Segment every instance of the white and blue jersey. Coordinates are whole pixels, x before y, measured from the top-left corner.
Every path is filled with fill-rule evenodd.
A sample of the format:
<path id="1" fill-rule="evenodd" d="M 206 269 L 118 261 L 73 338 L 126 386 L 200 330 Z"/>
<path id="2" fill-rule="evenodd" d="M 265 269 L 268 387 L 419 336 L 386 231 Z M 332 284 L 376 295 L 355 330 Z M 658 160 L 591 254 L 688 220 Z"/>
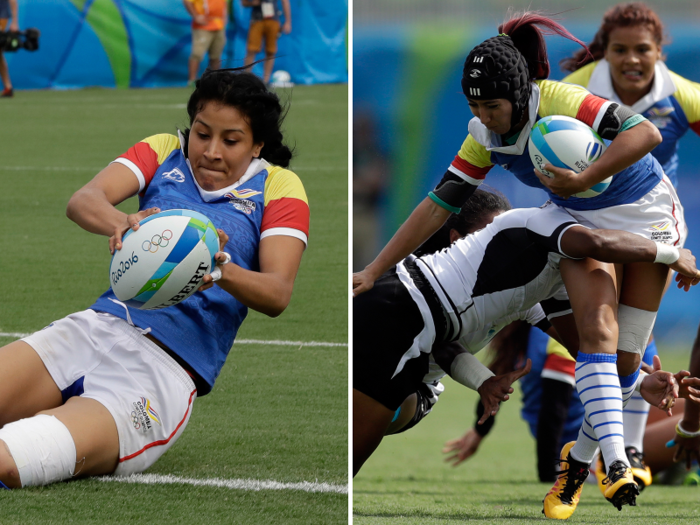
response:
<path id="1" fill-rule="evenodd" d="M 612 103 L 590 93 L 580 86 L 547 80 L 538 80 L 533 85 L 528 107 L 530 119 L 513 144 L 503 144 L 500 136 L 491 132 L 475 117 L 469 122 L 469 133 L 447 171 L 476 187 L 480 185 L 491 168 L 497 164 L 510 172 L 524 184 L 545 190 L 550 200 L 560 206 L 574 210 L 595 210 L 635 202 L 654 188 L 663 179 L 663 171 L 660 164 L 649 153 L 631 166 L 614 175 L 610 186 L 600 195 L 589 198 L 561 198 L 542 185 L 534 173 L 534 166 L 529 156 L 528 141 L 531 129 L 543 116 L 562 115 L 578 119 L 600 133 L 601 124 Z M 645 120 L 638 116 L 638 121 Z"/>
<path id="2" fill-rule="evenodd" d="M 200 188 L 195 180 L 177 137 L 170 135 L 155 135 L 137 144 L 116 161 L 129 167 L 140 181 L 139 208 L 188 209 L 204 214 L 219 228 L 226 232 L 230 239 L 224 249 L 232 256 L 232 262 L 247 270 L 259 271 L 258 250 L 261 239 L 270 235 L 289 235 L 307 241 L 309 219 L 308 204 L 301 182 L 294 173 L 255 159 L 246 173 L 236 184 L 220 191 L 208 192 Z M 152 335 L 183 360 L 207 385 L 199 385 L 198 397 L 210 391 L 225 361 L 240 326 L 247 314 L 247 307 L 221 288 L 216 286 L 197 293 L 178 304 L 159 310 L 140 310 L 118 303 L 112 289 L 108 290 L 91 306 L 92 310 L 107 312 L 124 319 L 130 318 L 134 325 L 143 329 L 150 328 Z"/>
<path id="3" fill-rule="evenodd" d="M 663 140 L 651 153 L 660 163 L 674 186 L 678 184 L 677 177 L 679 140 L 690 129 L 700 135 L 700 84 L 688 80 L 669 70 L 663 62 L 657 60 L 651 90 L 630 108 L 645 117 L 659 129 Z M 564 78 L 562 81 L 586 87 L 591 93 L 618 103 L 621 103 L 612 83 L 609 63 L 604 59 L 588 64 Z"/>

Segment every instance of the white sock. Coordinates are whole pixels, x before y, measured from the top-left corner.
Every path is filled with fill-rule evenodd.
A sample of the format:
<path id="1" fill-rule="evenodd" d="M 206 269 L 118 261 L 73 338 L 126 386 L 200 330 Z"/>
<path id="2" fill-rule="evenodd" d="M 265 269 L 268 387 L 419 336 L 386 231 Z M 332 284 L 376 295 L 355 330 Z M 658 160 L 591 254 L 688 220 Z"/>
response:
<path id="1" fill-rule="evenodd" d="M 590 465 L 598 451 L 598 442 L 593 429 L 584 416 L 584 419 L 575 444 L 570 450 L 571 457 L 576 460 Z"/>
<path id="2" fill-rule="evenodd" d="M 630 399 L 623 412 L 623 424 L 625 439 L 625 447 L 635 447 L 639 452 L 643 452 L 643 442 L 650 405 L 645 401 L 639 393 L 635 392 Z"/>
<path id="3" fill-rule="evenodd" d="M 619 376 L 619 380 L 620 384 L 623 408 L 627 405 L 630 399 L 635 392 L 635 388 L 636 384 L 639 374 L 640 369 L 638 367 L 637 371 L 630 375 L 626 376 Z"/>
<path id="4" fill-rule="evenodd" d="M 580 351 L 577 358 L 575 374 L 577 390 L 585 411 L 585 421 L 582 427 L 582 432 L 593 429 L 606 465 L 609 465 L 616 461 L 622 461 L 629 466 L 624 449 L 624 440 L 622 416 L 622 401 L 620 383 L 617 372 L 616 365 L 617 358 L 616 354 L 586 354 Z M 588 463 L 593 459 L 594 453 L 590 452 L 592 442 L 590 433 L 586 432 L 588 439 L 574 452 L 574 457 Z"/>

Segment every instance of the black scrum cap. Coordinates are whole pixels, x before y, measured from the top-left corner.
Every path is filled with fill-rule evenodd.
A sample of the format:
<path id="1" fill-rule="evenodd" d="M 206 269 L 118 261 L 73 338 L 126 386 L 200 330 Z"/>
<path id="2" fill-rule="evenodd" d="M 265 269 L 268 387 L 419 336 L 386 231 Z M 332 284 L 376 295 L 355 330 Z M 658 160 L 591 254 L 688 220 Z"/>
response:
<path id="1" fill-rule="evenodd" d="M 502 98 L 509 100 L 513 105 L 512 125 L 519 123 L 527 106 L 530 92 L 530 80 L 527 63 L 523 56 L 517 49 L 509 36 L 503 34 L 490 38 L 478 45 L 470 52 L 465 61 L 461 83 L 463 92 L 468 98 L 476 100 L 488 100 Z"/>

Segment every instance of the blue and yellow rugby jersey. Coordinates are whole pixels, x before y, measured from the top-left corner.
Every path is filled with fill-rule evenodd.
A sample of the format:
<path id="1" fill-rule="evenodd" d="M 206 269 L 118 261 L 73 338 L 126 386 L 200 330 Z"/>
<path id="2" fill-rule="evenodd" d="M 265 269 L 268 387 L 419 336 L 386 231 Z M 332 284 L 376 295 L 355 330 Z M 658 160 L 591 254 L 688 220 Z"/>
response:
<path id="1" fill-rule="evenodd" d="M 172 135 L 163 134 L 150 137 L 132 147 L 116 161 L 129 167 L 140 182 L 139 208 L 190 209 L 206 215 L 216 227 L 224 230 L 230 239 L 225 248 L 236 264 L 248 270 L 259 271 L 258 252 L 260 240 L 266 236 L 285 235 L 300 238 L 306 245 L 309 229 L 309 207 L 302 183 L 293 172 L 256 159 L 239 181 L 230 187 L 216 192 L 207 192 L 198 187 L 182 148 L 182 140 Z M 248 308 L 221 288 L 215 286 L 207 290 L 197 292 L 181 303 L 161 310 L 147 311 L 129 308 L 128 313 L 134 324 L 142 329 L 151 328 L 151 333 L 184 361 L 206 382 L 206 386 L 199 385 L 198 397 L 210 391 L 225 361 L 240 326 L 247 314 Z M 117 299 L 110 288 L 89 308 L 127 319 L 126 307 L 112 301 Z"/>
<path id="2" fill-rule="evenodd" d="M 540 183 L 534 173 L 534 166 L 529 157 L 528 140 L 530 131 L 537 121 L 546 116 L 561 115 L 576 118 L 600 133 L 599 126 L 611 102 L 590 93 L 582 87 L 549 80 L 537 80 L 533 86 L 528 108 L 530 119 L 513 145 L 502 144 L 500 136 L 492 133 L 475 117 L 469 122 L 469 134 L 448 170 L 459 177 L 476 186 L 480 185 L 491 168 L 497 164 L 514 174 L 519 180 L 529 186 L 544 189 L 552 201 L 563 207 L 578 210 L 600 209 L 615 205 L 631 203 L 642 197 L 658 184 L 663 175 L 661 167 L 654 157 L 648 154 L 636 163 L 615 175 L 608 189 L 597 197 L 564 199 L 554 194 Z"/>
<path id="3" fill-rule="evenodd" d="M 688 80 L 669 70 L 663 62 L 657 61 L 651 91 L 630 108 L 642 115 L 658 127 L 664 141 L 650 152 L 661 164 L 666 174 L 677 187 L 678 147 L 680 138 L 690 129 L 700 135 L 700 84 Z M 562 81 L 586 87 L 591 93 L 621 104 L 611 80 L 609 63 L 605 59 L 589 64 L 565 77 Z"/>
<path id="4" fill-rule="evenodd" d="M 576 390 L 574 374 L 575 362 L 566 349 L 546 334 L 536 330 L 530 330 L 527 349 L 526 358 L 530 358 L 532 362 L 532 368 L 529 374 L 523 376 L 520 380 L 522 392 L 522 402 L 521 417 L 528 423 L 532 435 L 536 438 L 540 411 L 542 403 L 542 378 L 550 378 L 571 384 L 574 388 L 565 423 L 561 443 L 576 440 L 585 413 Z"/>

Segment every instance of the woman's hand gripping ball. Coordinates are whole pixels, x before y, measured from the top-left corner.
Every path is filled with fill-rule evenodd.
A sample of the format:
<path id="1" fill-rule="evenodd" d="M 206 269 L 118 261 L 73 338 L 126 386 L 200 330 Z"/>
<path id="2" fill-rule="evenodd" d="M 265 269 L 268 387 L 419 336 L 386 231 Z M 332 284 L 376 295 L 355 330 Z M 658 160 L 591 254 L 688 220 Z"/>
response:
<path id="1" fill-rule="evenodd" d="M 139 228 L 139 222 L 144 219 L 161 211 L 159 208 L 154 207 L 131 214 L 125 216 L 125 221 L 117 226 L 114 231 L 114 235 L 109 238 L 109 244 L 110 254 L 114 254 L 116 250 L 120 250 L 122 246 L 122 239 L 125 233 L 130 229 L 137 231 Z"/>
<path id="2" fill-rule="evenodd" d="M 220 251 L 215 254 L 215 259 L 217 265 L 210 274 L 205 275 L 200 286 L 199 291 L 203 291 L 212 287 L 215 281 L 220 279 L 222 275 L 222 269 L 223 265 L 228 264 L 231 260 L 231 256 L 227 253 L 223 251 L 226 244 L 228 243 L 229 239 L 228 235 L 222 229 L 216 229 L 219 237 Z"/>

